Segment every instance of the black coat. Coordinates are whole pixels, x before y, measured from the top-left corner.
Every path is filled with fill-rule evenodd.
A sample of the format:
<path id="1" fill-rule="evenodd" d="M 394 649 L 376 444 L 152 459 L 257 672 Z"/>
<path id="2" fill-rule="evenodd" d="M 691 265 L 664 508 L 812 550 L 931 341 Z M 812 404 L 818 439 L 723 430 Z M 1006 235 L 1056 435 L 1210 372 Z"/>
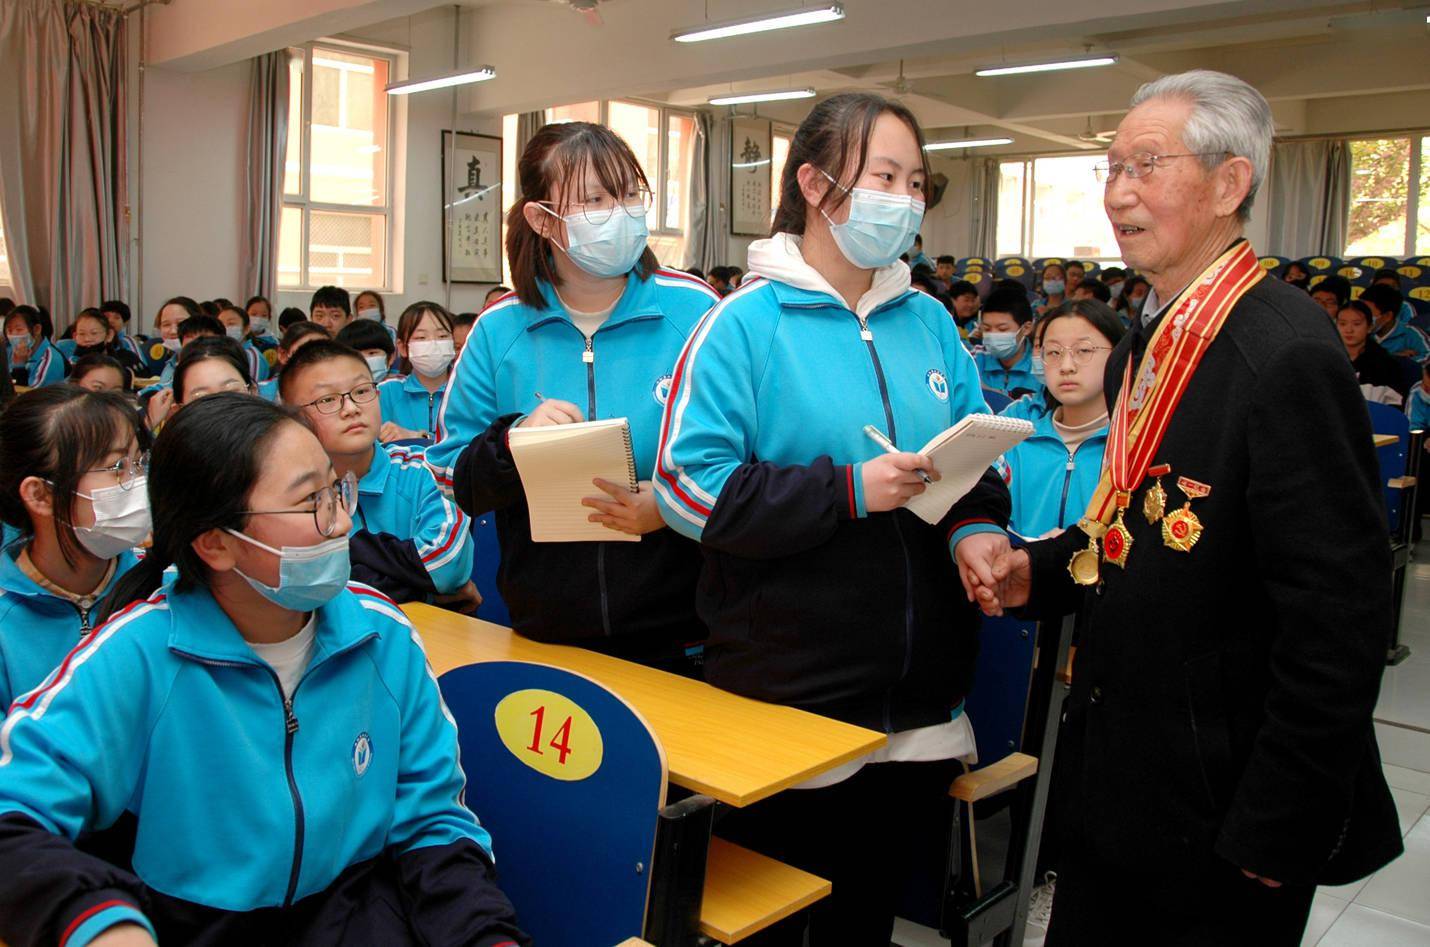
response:
<path id="1" fill-rule="evenodd" d="M 1134 540 L 1126 570 L 1102 564 L 1103 585 L 1086 591 L 1072 584 L 1066 564 L 1087 539 L 1079 529 L 1031 546 L 1033 612 L 1048 616 L 1084 608 L 1081 637 L 1059 751 L 1058 824 L 1070 832 L 1066 842 L 1095 861 L 1143 872 L 1215 854 L 1238 867 L 1288 883 L 1340 884 L 1364 877 L 1402 852 L 1396 812 L 1382 773 L 1372 720 L 1391 632 L 1391 560 L 1371 424 L 1345 350 L 1322 310 L 1302 291 L 1268 277 L 1243 297 L 1206 353 L 1152 463 L 1173 468 L 1162 481 L 1171 511 L 1184 505 L 1178 474 L 1212 486 L 1210 496 L 1191 502 L 1206 531 L 1190 554 L 1169 549 L 1141 512 L 1146 483 L 1136 491 L 1126 521 Z M 1156 323 L 1144 329 L 1138 322 L 1111 354 L 1105 374 L 1107 403 L 1114 405 L 1128 356 L 1141 359 Z"/>

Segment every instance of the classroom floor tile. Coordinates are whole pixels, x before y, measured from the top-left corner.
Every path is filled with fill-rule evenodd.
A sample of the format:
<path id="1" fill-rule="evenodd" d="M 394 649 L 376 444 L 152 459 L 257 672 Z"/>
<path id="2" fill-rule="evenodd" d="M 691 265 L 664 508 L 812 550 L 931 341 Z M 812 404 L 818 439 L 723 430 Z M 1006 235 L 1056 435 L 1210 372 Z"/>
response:
<path id="1" fill-rule="evenodd" d="M 1353 903 L 1425 925 L 1430 929 L 1430 899 L 1426 898 L 1427 887 L 1430 883 L 1430 819 L 1422 817 L 1405 837 L 1406 851 L 1401 857 L 1378 872 L 1355 898 Z"/>
<path id="2" fill-rule="evenodd" d="M 1314 947 L 1427 947 L 1430 943 L 1430 927 L 1351 903 Z"/>
<path id="3" fill-rule="evenodd" d="M 1318 891 L 1314 899 L 1310 916 L 1302 942 L 1302 947 L 1314 947 L 1346 909 L 1349 902 L 1333 896 L 1322 891 Z"/>

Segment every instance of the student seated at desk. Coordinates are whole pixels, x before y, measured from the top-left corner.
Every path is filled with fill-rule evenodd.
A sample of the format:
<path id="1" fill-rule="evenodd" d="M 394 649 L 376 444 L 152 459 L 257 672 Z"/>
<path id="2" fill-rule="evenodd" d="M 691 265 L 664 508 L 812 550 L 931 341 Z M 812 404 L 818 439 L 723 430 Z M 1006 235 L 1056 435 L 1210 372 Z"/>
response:
<path id="1" fill-rule="evenodd" d="M 350 540 L 355 577 L 371 584 L 398 601 L 425 600 L 431 597 L 460 611 L 473 611 L 481 603 L 472 580 L 473 545 L 466 515 L 440 491 L 420 449 L 377 444 L 381 420 L 376 389 L 366 360 L 355 350 L 336 341 L 316 340 L 302 347 L 287 363 L 280 381 L 283 402 L 299 410 L 321 442 L 340 477 L 351 473 L 358 478 L 358 498 Z M 378 334 L 385 335 L 376 323 L 368 323 Z"/>
<path id="2" fill-rule="evenodd" d="M 399 319 L 395 344 L 405 375 L 398 374 L 384 380 L 380 386 L 383 442 L 414 439 L 432 440 L 437 426 L 437 413 L 447 388 L 455 355 L 452 316 L 446 309 L 435 302 L 424 301 L 408 306 Z"/>
<path id="3" fill-rule="evenodd" d="M 59 383 L 65 379 L 67 366 L 65 356 L 44 336 L 40 312 L 27 304 L 15 307 L 3 320 L 8 352 L 7 370 L 14 382 L 32 388 Z"/>
<path id="4" fill-rule="evenodd" d="M 130 334 L 129 329 L 133 314 L 129 306 L 121 300 L 106 300 L 100 304 L 99 309 L 109 323 L 110 328 L 114 330 L 116 344 L 126 349 L 142 363 L 144 358 L 141 346 L 141 340 Z"/>
<path id="5" fill-rule="evenodd" d="M 146 477 L 147 462 L 136 414 L 122 396 L 65 385 L 37 389 L 20 396 L 0 417 L 0 517 L 20 538 L 0 553 L 0 708 L 8 708 L 15 698 L 37 686 L 93 628 L 93 607 L 136 560 L 131 549 L 147 540 L 150 524 Z"/>
<path id="6" fill-rule="evenodd" d="M 376 323 L 388 335 L 390 340 L 396 340 L 396 329 L 385 322 L 385 303 L 380 293 L 372 290 L 366 290 L 357 294 L 353 300 L 354 322 L 365 321 Z"/>
<path id="7" fill-rule="evenodd" d="M 262 295 L 250 297 L 244 308 L 249 318 L 249 330 L 248 341 L 252 342 L 262 353 L 278 346 L 279 341 L 275 333 L 282 331 L 273 325 L 271 302 Z"/>
<path id="8" fill-rule="evenodd" d="M 129 372 L 124 369 L 116 359 L 108 355 L 95 354 L 81 357 L 73 364 L 69 378 L 69 383 L 90 391 L 116 391 L 127 392 L 131 390 L 132 378 Z"/>
<path id="9" fill-rule="evenodd" d="M 390 376 L 397 377 L 390 369 L 397 350 L 385 326 L 366 319 L 357 319 L 338 332 L 337 341 L 359 352 L 368 366 L 375 384 L 380 384 Z"/>
<path id="10" fill-rule="evenodd" d="M 280 384 L 281 372 L 288 361 L 303 346 L 316 340 L 329 338 L 327 331 L 321 326 L 315 323 L 300 319 L 289 323 L 283 334 L 283 339 L 278 349 L 278 363 L 276 375 L 257 386 L 257 393 L 266 400 L 277 403 L 280 399 Z"/>
<path id="11" fill-rule="evenodd" d="M 428 462 L 470 517 L 494 510 L 502 554 L 498 582 L 516 631 L 541 641 L 578 645 L 682 673 L 689 669 L 684 647 L 706 636 L 695 614 L 695 585 L 701 554 L 697 545 L 665 527 L 650 489 L 656 445 L 675 358 L 699 319 L 717 301 L 714 291 L 696 277 L 661 270 L 647 243 L 646 217 L 653 195 L 630 147 L 606 126 L 575 122 L 547 125 L 533 137 L 518 162 L 522 196 L 509 215 L 507 246 L 516 290 L 484 311 L 469 336 L 439 417 L 439 441 L 427 450 Z M 618 417 L 629 418 L 640 493 L 632 495 L 623 486 L 592 484 L 591 519 L 617 531 L 641 536 L 641 541 L 533 543 L 526 498 L 506 440 L 509 428 Z"/>
<path id="12" fill-rule="evenodd" d="M 979 617 L 961 589 L 959 569 L 983 549 L 1007 549 L 1008 490 L 993 468 L 934 527 L 902 507 L 925 489 L 920 469 L 936 474 L 928 458 L 911 452 L 885 453 L 863 432 L 871 424 L 904 448 L 922 444 L 971 413 L 987 413 L 976 367 L 942 305 L 909 287 L 909 270 L 897 261 L 922 219 L 929 167 L 917 121 L 902 104 L 870 94 L 841 94 L 817 104 L 794 135 L 781 184 L 774 236 L 749 247 L 750 280 L 704 318 L 677 363 L 658 459 L 656 493 L 667 524 L 704 545 L 705 565 L 698 593 L 699 613 L 711 630 L 705 663 L 709 683 L 748 697 L 794 706 L 890 734 L 888 747 L 772 798 L 726 815 L 722 836 L 833 882 L 833 895 L 811 911 L 811 944 L 888 945 L 911 845 L 940 829 L 957 758 L 974 753 L 973 733 L 961 705 L 972 681 Z"/>
<path id="13" fill-rule="evenodd" d="M 225 337 L 200 337 L 187 344 L 180 352 L 171 387 L 162 387 L 149 398 L 145 408 L 145 419 L 150 431 L 156 433 L 184 406 L 202 397 L 224 391 L 255 393 L 256 387 L 248 373 L 247 362 L 237 342 Z"/>
<path id="14" fill-rule="evenodd" d="M 1391 389 L 1403 399 L 1410 391 L 1406 376 L 1396 359 L 1380 345 L 1374 334 L 1374 309 L 1363 300 L 1354 300 L 1341 309 L 1337 319 L 1337 328 L 1361 386 L 1382 387 Z"/>
<path id="15" fill-rule="evenodd" d="M 169 365 L 182 346 L 179 329 L 183 322 L 203 314 L 197 302 L 187 296 L 178 296 L 167 300 L 156 313 L 154 324 L 159 338 L 151 338 L 144 348 L 145 372 L 148 377 L 160 376 Z"/>
<path id="16" fill-rule="evenodd" d="M 980 315 L 981 341 L 972 351 L 983 385 L 1006 394 L 1015 399 L 1026 393 L 1042 392 L 1043 384 L 1040 362 L 1034 357 L 1032 340 L 1033 312 L 1022 286 L 1002 288 L 994 291 L 985 302 Z"/>
<path id="17" fill-rule="evenodd" d="M 1085 511 L 1100 477 L 1107 434 L 1107 409 L 1103 393 L 1103 370 L 1109 354 L 1125 333 L 1120 320 L 1110 307 L 1096 300 L 1070 300 L 1046 313 L 1038 323 L 1037 336 L 1047 368 L 1047 385 L 1041 396 L 1047 409 L 1028 419 L 1034 421 L 1034 434 L 1003 455 L 1010 470 L 1009 486 L 1012 502 L 1009 529 L 1029 539 L 1043 537 L 1076 523 Z M 1008 417 L 1014 405 L 1002 413 Z"/>
<path id="18" fill-rule="evenodd" d="M 310 301 L 309 319 L 323 327 L 331 338 L 335 338 L 337 333 L 353 320 L 350 296 L 345 288 L 330 285 L 321 287 L 315 291 Z"/>
<path id="19" fill-rule="evenodd" d="M 1382 283 L 1376 283 L 1365 290 L 1357 300 L 1369 307 L 1374 321 L 1375 339 L 1383 349 L 1393 356 L 1411 358 L 1418 363 L 1430 358 L 1430 345 L 1420 331 L 1412 325 L 1398 321 L 1398 315 L 1403 304 L 1403 297 L 1399 289 Z"/>
<path id="20" fill-rule="evenodd" d="M 338 478 L 316 437 L 286 411 L 249 395 L 225 392 L 181 410 L 155 443 L 149 488 L 156 512 L 152 548 L 103 604 L 113 614 L 73 649 L 59 670 L 13 706 L 0 743 L 0 935 L 10 944 L 97 943 L 470 944 L 488 947 L 524 942 L 509 902 L 494 883 L 489 835 L 465 807 L 456 733 L 413 627 L 392 602 L 366 586 L 348 583 L 347 535 L 356 492 L 353 478 Z M 90 835 L 86 849 L 114 852 L 115 864 L 75 848 L 80 835 Z"/>
<path id="21" fill-rule="evenodd" d="M 270 375 L 270 367 L 264 355 L 250 339 L 251 323 L 246 311 L 235 306 L 222 308 L 216 317 L 223 326 L 227 336 L 236 341 L 242 346 L 248 364 L 250 376 L 257 382 L 266 381 Z"/>
<path id="22" fill-rule="evenodd" d="M 70 356 L 71 365 L 88 356 L 107 356 L 118 362 L 131 378 L 143 368 L 143 360 L 118 343 L 108 318 L 99 309 L 87 308 L 77 314 L 72 326 L 74 346 Z"/>

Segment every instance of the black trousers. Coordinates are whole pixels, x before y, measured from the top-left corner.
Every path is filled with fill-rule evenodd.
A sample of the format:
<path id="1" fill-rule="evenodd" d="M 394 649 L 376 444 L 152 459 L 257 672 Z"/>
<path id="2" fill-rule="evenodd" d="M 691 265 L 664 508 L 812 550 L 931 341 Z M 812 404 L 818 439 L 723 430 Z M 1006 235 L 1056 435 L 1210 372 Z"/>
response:
<path id="1" fill-rule="evenodd" d="M 1274 890 L 1243 876 L 1238 868 L 1209 853 L 1180 866 L 1095 863 L 1068 845 L 1059 851 L 1057 883 L 1047 947 L 1299 947 L 1316 890 L 1311 885 L 1286 885 Z"/>
<path id="2" fill-rule="evenodd" d="M 809 913 L 810 947 L 887 947 L 891 939 L 895 914 L 931 832 L 946 840 L 952 825 L 952 802 L 947 791 L 961 767 L 956 759 L 932 762 L 868 764 L 844 782 L 820 789 L 788 790 L 752 806 L 724 812 L 714 831 L 721 837 L 831 881 L 832 895 L 816 904 Z M 804 919 L 796 916 L 741 943 L 753 947 L 801 945 Z"/>

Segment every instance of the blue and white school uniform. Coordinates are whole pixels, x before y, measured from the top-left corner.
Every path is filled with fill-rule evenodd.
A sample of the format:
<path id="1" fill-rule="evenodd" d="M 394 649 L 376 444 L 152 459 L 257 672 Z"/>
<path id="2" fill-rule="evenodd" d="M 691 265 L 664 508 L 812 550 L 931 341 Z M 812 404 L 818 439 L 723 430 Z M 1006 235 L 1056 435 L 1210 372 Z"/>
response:
<path id="1" fill-rule="evenodd" d="M 1013 506 L 1008 528 L 1026 538 L 1035 539 L 1055 529 L 1064 529 L 1076 524 L 1083 515 L 1100 479 L 1107 434 L 1105 419 L 1101 427 L 1070 450 L 1055 426 L 1052 411 L 1030 418 L 1034 424 L 1034 434 L 1003 455 L 1010 472 L 1008 484 Z"/>
<path id="2" fill-rule="evenodd" d="M 419 448 L 377 444 L 374 449 L 372 463 L 358 484 L 359 502 L 353 518 L 352 532 L 385 533 L 411 542 L 438 595 L 458 591 L 471 580 L 474 555 L 468 517 L 441 490 Z"/>
<path id="3" fill-rule="evenodd" d="M 64 382 L 67 363 L 61 351 L 47 339 L 42 338 L 38 345 L 34 347 L 24 366 L 26 375 L 26 385 L 31 388 Z M 13 362 L 13 352 L 10 352 L 11 364 L 18 368 Z"/>
<path id="4" fill-rule="evenodd" d="M 431 440 L 437 427 L 437 418 L 448 384 L 447 380 L 435 391 L 429 392 L 414 373 L 410 375 L 388 377 L 379 384 L 379 401 L 383 420 L 417 432 Z"/>
<path id="5" fill-rule="evenodd" d="M 1030 392 L 1037 393 L 1043 391 L 1043 379 L 1035 373 L 1032 345 L 1024 341 L 1018 361 L 1010 368 L 1003 365 L 1002 361 L 990 353 L 980 344 L 971 349 L 983 386 L 1011 395 L 1015 393 Z"/>

